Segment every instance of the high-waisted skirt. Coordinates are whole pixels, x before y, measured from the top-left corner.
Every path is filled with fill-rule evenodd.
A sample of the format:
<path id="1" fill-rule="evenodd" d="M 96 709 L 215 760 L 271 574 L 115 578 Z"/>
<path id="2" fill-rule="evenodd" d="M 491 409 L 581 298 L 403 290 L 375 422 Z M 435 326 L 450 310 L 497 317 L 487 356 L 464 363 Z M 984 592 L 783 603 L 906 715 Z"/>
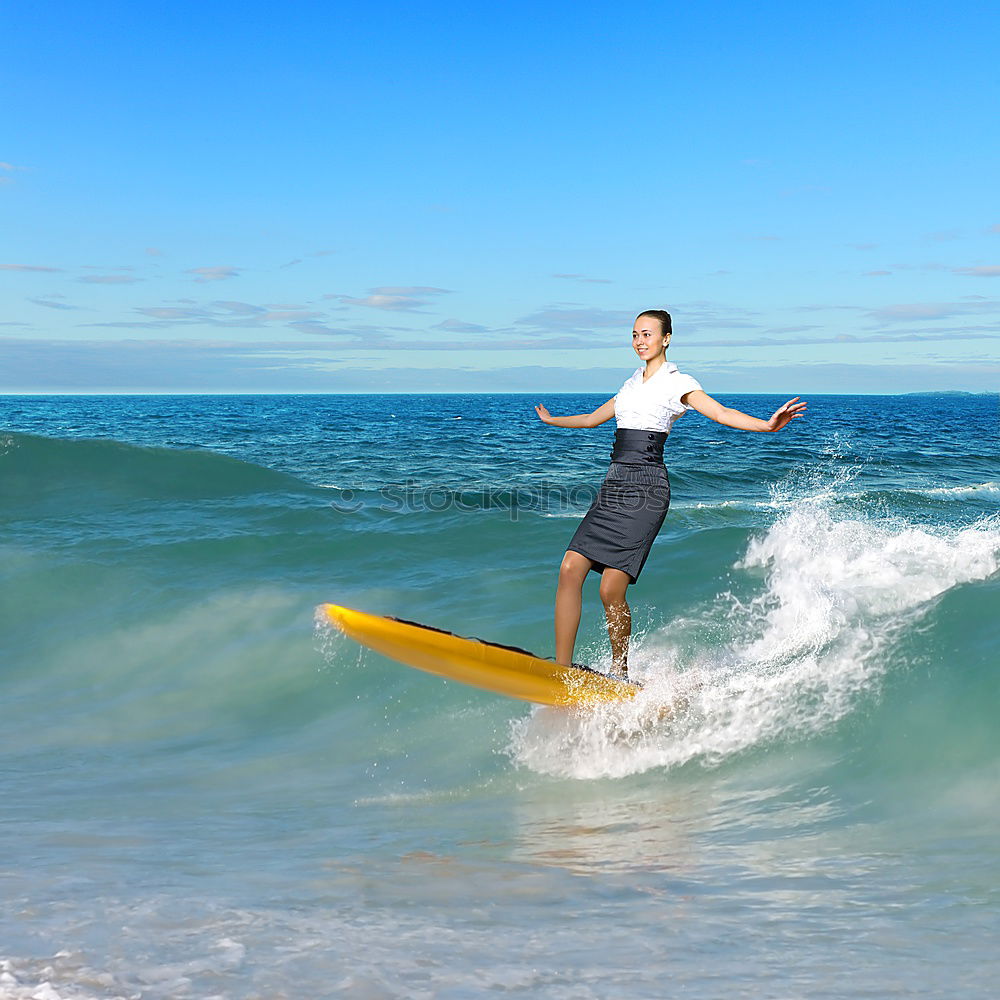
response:
<path id="1" fill-rule="evenodd" d="M 594 501 L 566 548 L 584 555 L 593 563 L 592 570 L 601 572 L 608 567 L 627 573 L 633 583 L 637 580 L 668 510 L 670 498 L 669 480 L 662 456 L 666 433 L 626 429 L 619 429 L 616 434 L 611 465 Z"/>

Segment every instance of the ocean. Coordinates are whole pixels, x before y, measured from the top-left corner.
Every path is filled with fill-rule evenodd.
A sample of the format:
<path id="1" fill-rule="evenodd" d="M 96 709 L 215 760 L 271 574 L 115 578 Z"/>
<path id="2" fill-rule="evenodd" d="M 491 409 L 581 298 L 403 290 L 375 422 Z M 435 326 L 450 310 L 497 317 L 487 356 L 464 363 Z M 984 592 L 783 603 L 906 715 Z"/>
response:
<path id="1" fill-rule="evenodd" d="M 315 606 L 329 601 L 552 655 L 552 604 L 560 557 L 606 469 L 614 424 L 575 432 L 540 424 L 533 403 L 559 414 L 588 411 L 605 400 L 592 395 L 0 396 L 0 996 L 5 1000 L 371 998 L 775 998 L 996 997 L 1000 960 L 1000 396 L 815 396 L 805 417 L 775 436 L 732 431 L 690 413 L 677 423 L 666 447 L 673 505 L 630 599 L 636 631 L 629 671 L 646 685 L 634 704 L 584 712 L 533 707 L 402 667 L 316 625 Z M 575 659 L 606 669 L 611 656 L 592 573 Z M 784 398 L 726 396 L 724 402 L 766 417 Z M 659 720 L 653 707 L 681 695 L 685 709 Z"/>

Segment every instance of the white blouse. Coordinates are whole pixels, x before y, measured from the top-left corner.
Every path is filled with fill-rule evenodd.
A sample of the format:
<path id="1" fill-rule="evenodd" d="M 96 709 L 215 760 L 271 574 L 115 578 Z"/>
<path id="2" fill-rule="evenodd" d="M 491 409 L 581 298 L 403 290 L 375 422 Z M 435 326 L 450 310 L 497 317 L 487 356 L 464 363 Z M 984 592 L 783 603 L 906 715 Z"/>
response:
<path id="1" fill-rule="evenodd" d="M 673 423 L 692 407 L 681 402 L 681 397 L 690 392 L 703 388 L 694 378 L 678 371 L 677 366 L 669 362 L 665 362 L 647 381 L 643 382 L 644 368 L 639 368 L 622 386 L 615 398 L 615 414 L 618 428 L 670 432 Z"/>

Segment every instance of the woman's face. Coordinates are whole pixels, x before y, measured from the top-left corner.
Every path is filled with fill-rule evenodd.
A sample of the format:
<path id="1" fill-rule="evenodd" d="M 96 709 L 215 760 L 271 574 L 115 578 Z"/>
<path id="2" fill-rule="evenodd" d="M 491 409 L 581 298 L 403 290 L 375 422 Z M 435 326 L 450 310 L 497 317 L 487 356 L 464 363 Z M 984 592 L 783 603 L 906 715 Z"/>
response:
<path id="1" fill-rule="evenodd" d="M 641 316 L 636 319 L 632 333 L 632 341 L 634 350 L 642 360 L 647 361 L 656 356 L 663 354 L 669 341 L 669 336 L 663 337 L 660 321 L 656 317 L 646 316 Z"/>

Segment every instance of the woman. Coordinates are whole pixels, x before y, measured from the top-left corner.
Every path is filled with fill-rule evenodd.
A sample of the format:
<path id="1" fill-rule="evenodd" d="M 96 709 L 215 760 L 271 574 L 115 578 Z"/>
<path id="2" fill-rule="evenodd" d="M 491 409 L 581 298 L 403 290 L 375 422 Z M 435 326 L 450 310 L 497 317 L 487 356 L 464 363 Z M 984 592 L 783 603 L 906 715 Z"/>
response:
<path id="1" fill-rule="evenodd" d="M 605 609 L 612 652 L 612 672 L 626 678 L 631 619 L 625 591 L 637 580 L 669 506 L 670 486 L 663 460 L 663 447 L 674 421 L 692 408 L 724 426 L 759 432 L 776 432 L 803 414 L 807 404 L 795 398 L 782 405 L 767 421 L 724 406 L 705 392 L 693 377 L 683 374 L 664 357 L 672 334 L 670 314 L 662 310 L 648 310 L 637 316 L 632 333 L 633 348 L 644 364 L 623 385 L 617 395 L 589 414 L 553 417 L 542 404 L 534 407 L 542 422 L 568 428 L 595 427 L 616 416 L 617 428 L 611 465 L 598 495 L 569 544 L 560 568 L 555 608 L 556 662 L 570 665 L 580 620 L 583 581 L 591 570 L 601 573 L 600 594 Z"/>

